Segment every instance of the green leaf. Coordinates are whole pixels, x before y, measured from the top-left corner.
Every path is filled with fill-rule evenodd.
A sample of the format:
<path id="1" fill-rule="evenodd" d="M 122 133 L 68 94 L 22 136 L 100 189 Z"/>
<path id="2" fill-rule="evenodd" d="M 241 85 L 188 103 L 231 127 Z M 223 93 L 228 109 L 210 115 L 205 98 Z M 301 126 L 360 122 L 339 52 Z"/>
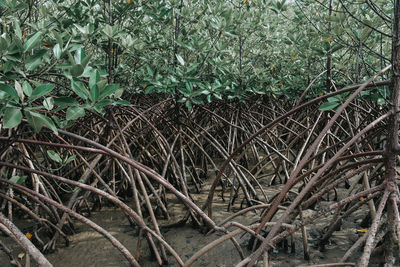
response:
<path id="1" fill-rule="evenodd" d="M 197 63 L 192 65 L 187 69 L 186 73 L 189 74 L 194 74 L 197 69 L 197 68 L 200 64 Z"/>
<path id="2" fill-rule="evenodd" d="M 60 47 L 60 44 L 57 43 L 53 48 L 53 52 L 56 58 L 59 59 L 60 59 L 61 55 L 62 55 L 62 51 Z"/>
<path id="3" fill-rule="evenodd" d="M 340 101 L 339 97 L 335 96 L 334 97 L 330 97 L 327 99 L 329 103 L 330 102 L 339 102 Z"/>
<path id="4" fill-rule="evenodd" d="M 42 35 L 42 31 L 41 33 L 40 31 L 36 33 L 25 42 L 24 47 L 24 52 L 26 52 L 34 48 L 41 39 Z"/>
<path id="5" fill-rule="evenodd" d="M 6 108 L 4 113 L 3 122 L 3 127 L 6 128 L 13 128 L 17 126 L 21 123 L 22 119 L 22 114 L 20 109 L 16 108 Z"/>
<path id="6" fill-rule="evenodd" d="M 56 162 L 61 164 L 62 162 L 62 160 L 58 153 L 54 152 L 56 151 L 51 150 L 47 150 L 47 153 L 50 158 L 51 159 Z"/>
<path id="7" fill-rule="evenodd" d="M 186 103 L 185 104 L 189 111 L 190 110 L 192 109 L 192 103 L 190 101 L 186 101 Z"/>
<path id="8" fill-rule="evenodd" d="M 37 133 L 39 133 L 43 126 L 44 126 L 50 129 L 57 134 L 57 130 L 54 124 L 51 120 L 51 119 L 44 115 L 31 111 L 25 111 L 25 117 L 26 117 L 29 124 L 35 131 Z"/>
<path id="9" fill-rule="evenodd" d="M 183 66 L 185 65 L 185 61 L 183 59 L 180 55 L 176 55 L 176 57 L 180 64 Z"/>
<path id="10" fill-rule="evenodd" d="M 73 77 L 77 77 L 81 75 L 84 71 L 84 67 L 80 64 L 76 64 L 71 67 L 70 72 Z"/>
<path id="11" fill-rule="evenodd" d="M 31 96 L 33 91 L 31 86 L 26 80 L 23 84 L 23 90 L 26 96 L 29 97 Z"/>
<path id="12" fill-rule="evenodd" d="M 385 99 L 383 98 L 378 98 L 377 103 L 380 105 L 384 105 L 385 103 Z"/>
<path id="13" fill-rule="evenodd" d="M 79 104 L 77 100 L 75 98 L 69 97 L 59 97 L 54 99 L 54 104 L 58 106 L 65 107 L 70 106 L 77 105 Z"/>
<path id="14" fill-rule="evenodd" d="M 155 73 L 153 69 L 152 70 L 151 66 L 147 65 L 149 66 L 146 66 L 146 68 L 147 72 L 150 77 L 154 77 L 154 73 Z"/>
<path id="15" fill-rule="evenodd" d="M 17 37 L 21 40 L 22 40 L 22 34 L 20 26 L 18 21 L 16 19 L 14 22 L 14 30 Z"/>
<path id="16" fill-rule="evenodd" d="M 327 102 L 323 104 L 319 107 L 319 110 L 324 111 L 332 110 L 333 109 L 339 105 L 341 103 L 335 102 Z"/>
<path id="17" fill-rule="evenodd" d="M 12 99 L 18 102 L 19 97 L 17 93 L 14 88 L 11 87 L 7 85 L 3 84 L 0 83 L 0 91 L 2 91 L 8 94 L 8 95 L 12 97 Z"/>
<path id="18" fill-rule="evenodd" d="M 42 58 L 35 57 L 31 57 L 27 59 L 25 63 L 25 67 L 28 71 L 32 71 L 36 69 L 36 68 L 42 64 Z"/>
<path id="19" fill-rule="evenodd" d="M 89 93 L 86 87 L 82 82 L 73 80 L 71 82 L 72 90 L 80 97 L 85 100 L 88 98 L 89 94 Z"/>
<path id="20" fill-rule="evenodd" d="M 73 155 L 65 159 L 64 164 L 66 165 L 73 161 L 74 159 L 75 161 L 76 155 Z"/>
<path id="21" fill-rule="evenodd" d="M 91 88 L 90 91 L 90 97 L 93 102 L 97 101 L 97 100 L 99 96 L 99 90 L 97 86 L 95 86 Z"/>
<path id="22" fill-rule="evenodd" d="M 92 89 L 92 87 L 96 86 L 97 82 L 101 81 L 100 80 L 100 75 L 98 70 L 96 70 L 92 72 L 90 76 L 89 83 L 89 88 Z"/>
<path id="23" fill-rule="evenodd" d="M 111 25 L 107 24 L 103 27 L 103 32 L 107 37 L 111 38 L 115 35 L 116 31 L 115 30 Z"/>
<path id="24" fill-rule="evenodd" d="M 82 62 L 85 57 L 85 52 L 83 48 L 81 46 L 80 48 L 76 50 L 74 57 L 76 63 L 78 64 L 82 64 Z"/>
<path id="25" fill-rule="evenodd" d="M 97 85 L 97 84 L 100 80 L 100 75 L 98 71 L 96 70 L 92 72 L 90 76 L 89 83 L 90 93 L 90 97 L 93 102 L 97 101 L 99 94 L 99 89 Z"/>
<path id="26" fill-rule="evenodd" d="M 112 95 L 119 87 L 119 84 L 109 84 L 111 85 L 107 85 L 104 90 L 101 91 L 98 99 L 101 100 L 107 97 Z"/>
<path id="27" fill-rule="evenodd" d="M 125 106 L 131 106 L 131 103 L 127 101 L 123 100 L 119 100 L 115 101 L 115 104 Z"/>
<path id="28" fill-rule="evenodd" d="M 189 82 L 187 82 L 185 83 L 186 87 L 188 93 L 192 93 L 193 89 L 193 87 L 191 83 Z"/>
<path id="29" fill-rule="evenodd" d="M 115 99 L 116 98 L 120 98 L 122 95 L 124 91 L 124 89 L 122 88 L 120 88 L 116 90 L 114 94 Z"/>
<path id="30" fill-rule="evenodd" d="M 15 67 L 18 64 L 16 64 L 9 60 L 10 61 L 5 62 L 5 63 L 2 67 L 2 69 L 3 73 L 7 73 L 7 72 L 11 71 L 11 69 Z"/>
<path id="31" fill-rule="evenodd" d="M 59 33 L 55 31 L 53 31 L 54 37 L 56 38 L 57 42 L 58 43 L 60 48 L 64 47 L 63 46 L 63 42 L 62 35 Z"/>
<path id="32" fill-rule="evenodd" d="M 53 97 L 48 97 L 44 99 L 43 102 L 43 106 L 48 110 L 49 110 L 53 109 L 54 105 L 54 101 Z"/>
<path id="33" fill-rule="evenodd" d="M 21 184 L 26 180 L 27 176 L 13 176 L 9 179 L 12 183 L 13 182 L 17 184 Z"/>
<path id="34" fill-rule="evenodd" d="M 87 34 L 88 33 L 87 28 L 88 27 L 83 27 L 79 25 L 75 24 L 73 25 L 83 34 Z"/>
<path id="35" fill-rule="evenodd" d="M 99 89 L 99 91 L 100 91 L 104 90 L 107 85 L 107 80 L 103 79 L 104 80 L 101 80 L 98 82 L 96 84 Z"/>
<path id="36" fill-rule="evenodd" d="M 24 99 L 24 95 L 23 90 L 21 84 L 17 81 L 15 81 L 15 86 L 14 86 L 17 93 L 22 103 Z"/>
<path id="37" fill-rule="evenodd" d="M 85 69 L 87 65 L 92 57 L 92 54 L 91 54 L 87 56 L 86 56 L 82 59 L 81 64 Z"/>
<path id="38" fill-rule="evenodd" d="M 38 114 L 38 118 L 39 117 L 43 120 L 44 126 L 45 126 L 51 130 L 55 133 L 58 134 L 57 128 L 56 127 L 52 120 L 48 117 L 41 114 Z"/>
<path id="39" fill-rule="evenodd" d="M 11 8 L 4 2 L 5 1 L 0 0 L 0 5 L 7 9 Z"/>
<path id="40" fill-rule="evenodd" d="M 69 120 L 75 120 L 79 118 L 84 116 L 85 115 L 85 111 L 82 107 L 76 106 L 72 106 L 67 109 L 66 115 L 66 119 Z"/>
<path id="41" fill-rule="evenodd" d="M 95 108 L 101 109 L 106 106 L 110 105 L 115 102 L 111 101 L 113 100 L 108 99 L 104 99 L 99 101 L 98 101 L 95 106 Z"/>
<path id="42" fill-rule="evenodd" d="M 5 51 L 6 51 L 9 45 L 6 39 L 1 37 L 0 38 L 0 50 Z"/>
<path id="43" fill-rule="evenodd" d="M 201 99 L 192 98 L 192 102 L 195 104 L 202 105 L 204 104 L 203 100 Z"/>
<path id="44" fill-rule="evenodd" d="M 37 99 L 47 94 L 53 90 L 54 88 L 54 84 L 42 84 L 35 88 L 32 95 L 29 99 L 29 102 L 32 102 Z"/>

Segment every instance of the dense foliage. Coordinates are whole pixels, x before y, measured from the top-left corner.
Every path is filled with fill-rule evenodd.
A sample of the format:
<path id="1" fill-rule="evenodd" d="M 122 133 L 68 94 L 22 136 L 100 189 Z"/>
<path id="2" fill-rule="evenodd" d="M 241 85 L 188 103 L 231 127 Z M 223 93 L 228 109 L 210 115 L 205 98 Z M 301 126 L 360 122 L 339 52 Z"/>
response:
<path id="1" fill-rule="evenodd" d="M 224 98 L 246 99 L 249 95 L 260 94 L 276 97 L 297 98 L 314 78 L 326 69 L 327 83 L 321 77 L 307 94 L 312 97 L 349 83 L 357 83 L 388 63 L 390 58 L 391 4 L 387 1 L 343 3 L 339 1 L 324 4 L 313 1 L 204 1 L 153 1 L 147 3 L 140 1 L 14 1 L 1 1 L 1 79 L 3 127 L 12 128 L 19 124 L 24 116 L 37 131 L 44 125 L 55 130 L 54 120 L 59 127 L 65 127 L 88 111 L 104 114 L 106 105 L 128 104 L 120 100 L 125 89 L 125 99 L 129 100 L 134 94 L 142 93 L 160 96 L 173 94 L 190 109 L 193 104 L 201 104 Z M 378 92 L 365 93 L 383 105 L 386 93 L 383 89 Z M 66 115 L 56 115 L 59 110 L 66 110 Z"/>

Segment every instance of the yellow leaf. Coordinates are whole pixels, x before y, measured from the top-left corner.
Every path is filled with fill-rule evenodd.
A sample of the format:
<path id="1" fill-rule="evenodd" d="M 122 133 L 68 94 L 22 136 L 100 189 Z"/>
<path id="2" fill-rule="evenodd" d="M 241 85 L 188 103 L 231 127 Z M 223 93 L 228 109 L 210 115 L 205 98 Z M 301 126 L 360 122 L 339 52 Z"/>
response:
<path id="1" fill-rule="evenodd" d="M 290 56 L 293 61 L 297 59 L 293 56 Z"/>
<path id="2" fill-rule="evenodd" d="M 334 37 L 330 36 L 332 37 L 328 37 L 326 40 L 326 42 L 330 43 L 331 42 L 334 40 Z"/>
<path id="3" fill-rule="evenodd" d="M 52 46 L 52 45 L 46 42 L 44 42 L 43 45 L 48 48 L 51 48 Z"/>
<path id="4" fill-rule="evenodd" d="M 32 234 L 28 232 L 24 235 L 29 239 L 31 239 L 32 238 Z"/>
<path id="5" fill-rule="evenodd" d="M 142 84 L 142 88 L 144 89 L 148 86 L 146 84 Z"/>
<path id="6" fill-rule="evenodd" d="M 320 92 L 319 96 L 323 96 L 325 94 L 321 93 Z"/>
<path id="7" fill-rule="evenodd" d="M 369 230 L 367 229 L 360 229 L 358 230 L 357 231 L 357 232 L 361 233 L 365 233 Z"/>
<path id="8" fill-rule="evenodd" d="M 128 5 L 129 4 L 132 3 L 132 0 L 127 0 Z"/>
<path id="9" fill-rule="evenodd" d="M 247 0 L 243 0 L 243 4 L 246 4 L 247 2 Z"/>
<path id="10" fill-rule="evenodd" d="M 360 197 L 359 199 L 360 201 L 364 201 L 366 199 L 364 197 Z"/>
<path id="11" fill-rule="evenodd" d="M 271 70 L 274 70 L 274 65 L 271 64 L 270 67 Z"/>
<path id="12" fill-rule="evenodd" d="M 24 258 L 25 254 L 26 253 L 19 253 L 18 256 L 18 258 L 22 260 Z"/>

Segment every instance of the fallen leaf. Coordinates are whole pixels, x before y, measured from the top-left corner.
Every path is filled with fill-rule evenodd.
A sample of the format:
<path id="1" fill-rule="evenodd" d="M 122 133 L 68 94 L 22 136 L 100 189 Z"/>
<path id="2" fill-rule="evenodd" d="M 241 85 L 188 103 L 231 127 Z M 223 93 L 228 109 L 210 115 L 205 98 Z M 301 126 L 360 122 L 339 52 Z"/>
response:
<path id="1" fill-rule="evenodd" d="M 32 234 L 28 232 L 24 235 L 29 239 L 31 239 L 32 238 Z"/>

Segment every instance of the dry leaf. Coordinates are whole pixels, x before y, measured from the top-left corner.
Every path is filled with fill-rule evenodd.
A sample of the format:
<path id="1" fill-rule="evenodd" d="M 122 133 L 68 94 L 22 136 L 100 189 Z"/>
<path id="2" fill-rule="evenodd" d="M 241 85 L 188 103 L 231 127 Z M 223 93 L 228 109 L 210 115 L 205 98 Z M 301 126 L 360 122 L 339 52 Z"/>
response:
<path id="1" fill-rule="evenodd" d="M 326 40 L 326 42 L 330 43 L 331 42 L 334 40 L 334 37 L 330 36 L 332 37 L 328 37 Z"/>

